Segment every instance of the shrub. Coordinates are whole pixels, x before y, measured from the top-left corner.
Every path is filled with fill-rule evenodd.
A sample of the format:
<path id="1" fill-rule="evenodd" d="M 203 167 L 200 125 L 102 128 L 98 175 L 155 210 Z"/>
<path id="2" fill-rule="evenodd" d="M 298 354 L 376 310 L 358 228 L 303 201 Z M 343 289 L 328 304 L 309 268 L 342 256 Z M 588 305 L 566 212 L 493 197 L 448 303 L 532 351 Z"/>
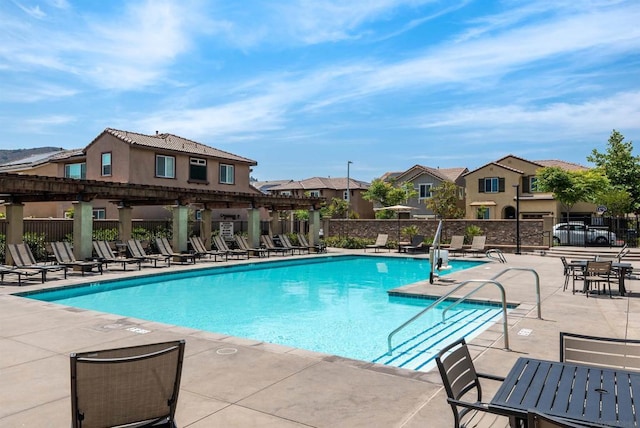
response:
<path id="1" fill-rule="evenodd" d="M 479 236 L 483 234 L 482 230 L 479 226 L 475 225 L 470 225 L 466 227 L 465 232 L 465 240 L 466 244 L 470 244 L 473 239 L 474 236 Z"/>
<path id="2" fill-rule="evenodd" d="M 23 240 L 29 247 L 36 261 L 46 261 L 48 257 L 46 248 L 45 237 L 44 233 L 40 234 L 28 232 L 23 235 Z"/>
<path id="3" fill-rule="evenodd" d="M 326 245 L 333 247 L 351 249 L 363 249 L 369 244 L 373 244 L 376 240 L 370 239 L 351 237 L 344 237 L 334 236 L 332 237 L 327 237 L 325 240 Z"/>

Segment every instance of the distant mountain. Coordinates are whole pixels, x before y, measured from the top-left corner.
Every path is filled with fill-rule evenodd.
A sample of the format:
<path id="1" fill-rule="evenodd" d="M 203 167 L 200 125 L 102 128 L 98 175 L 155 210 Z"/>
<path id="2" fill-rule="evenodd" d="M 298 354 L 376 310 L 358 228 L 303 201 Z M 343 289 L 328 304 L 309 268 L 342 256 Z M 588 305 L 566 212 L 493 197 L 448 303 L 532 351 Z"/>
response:
<path id="1" fill-rule="evenodd" d="M 32 156 L 44 153 L 49 153 L 63 150 L 62 148 L 50 147 L 41 147 L 39 148 L 24 149 L 6 150 L 0 150 L 0 165 Z"/>

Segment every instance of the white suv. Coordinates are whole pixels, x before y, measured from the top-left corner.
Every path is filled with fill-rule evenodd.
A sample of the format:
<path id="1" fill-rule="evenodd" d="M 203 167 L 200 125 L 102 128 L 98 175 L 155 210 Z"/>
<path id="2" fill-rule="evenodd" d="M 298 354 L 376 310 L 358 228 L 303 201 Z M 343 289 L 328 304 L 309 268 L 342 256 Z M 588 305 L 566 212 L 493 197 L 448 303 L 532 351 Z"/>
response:
<path id="1" fill-rule="evenodd" d="M 553 242 L 557 245 L 586 245 L 590 244 L 599 245 L 616 245 L 616 234 L 605 229 L 599 229 L 587 226 L 583 223 L 579 222 L 570 222 L 568 223 L 558 223 L 553 228 Z"/>

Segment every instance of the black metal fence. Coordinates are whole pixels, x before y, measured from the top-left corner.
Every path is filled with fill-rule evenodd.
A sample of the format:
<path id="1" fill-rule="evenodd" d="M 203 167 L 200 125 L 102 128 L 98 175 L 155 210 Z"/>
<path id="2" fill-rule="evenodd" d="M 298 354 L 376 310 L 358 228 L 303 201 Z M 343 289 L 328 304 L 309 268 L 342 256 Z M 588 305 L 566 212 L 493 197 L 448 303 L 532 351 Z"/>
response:
<path id="1" fill-rule="evenodd" d="M 570 215 L 568 219 L 565 215 L 555 220 L 552 234 L 550 238 L 552 245 L 587 246 L 622 246 L 626 244 L 629 247 L 638 247 L 639 227 L 638 217 L 614 217 Z"/>

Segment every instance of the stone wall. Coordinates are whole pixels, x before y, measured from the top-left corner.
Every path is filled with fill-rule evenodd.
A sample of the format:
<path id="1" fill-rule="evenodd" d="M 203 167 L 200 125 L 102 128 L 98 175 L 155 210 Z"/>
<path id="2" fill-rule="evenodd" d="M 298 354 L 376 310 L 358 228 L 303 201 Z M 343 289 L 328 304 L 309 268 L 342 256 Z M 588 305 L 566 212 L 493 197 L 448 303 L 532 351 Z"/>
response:
<path id="1" fill-rule="evenodd" d="M 410 219 L 359 220 L 333 219 L 324 220 L 324 236 L 345 236 L 374 239 L 380 233 L 388 233 L 390 241 L 398 241 L 398 233 L 405 227 L 414 225 L 418 228 L 419 234 L 429 237 L 434 237 L 438 224 L 438 220 Z M 507 250 L 511 247 L 515 248 L 516 238 L 516 220 L 445 220 L 443 224 L 442 237 L 441 242 L 446 243 L 450 240 L 452 235 L 464 235 L 467 226 L 472 225 L 479 227 L 483 234 L 487 236 L 487 247 L 503 247 Z M 549 246 L 549 238 L 544 238 L 544 220 L 520 220 L 520 227 L 521 247 L 536 248 Z"/>

